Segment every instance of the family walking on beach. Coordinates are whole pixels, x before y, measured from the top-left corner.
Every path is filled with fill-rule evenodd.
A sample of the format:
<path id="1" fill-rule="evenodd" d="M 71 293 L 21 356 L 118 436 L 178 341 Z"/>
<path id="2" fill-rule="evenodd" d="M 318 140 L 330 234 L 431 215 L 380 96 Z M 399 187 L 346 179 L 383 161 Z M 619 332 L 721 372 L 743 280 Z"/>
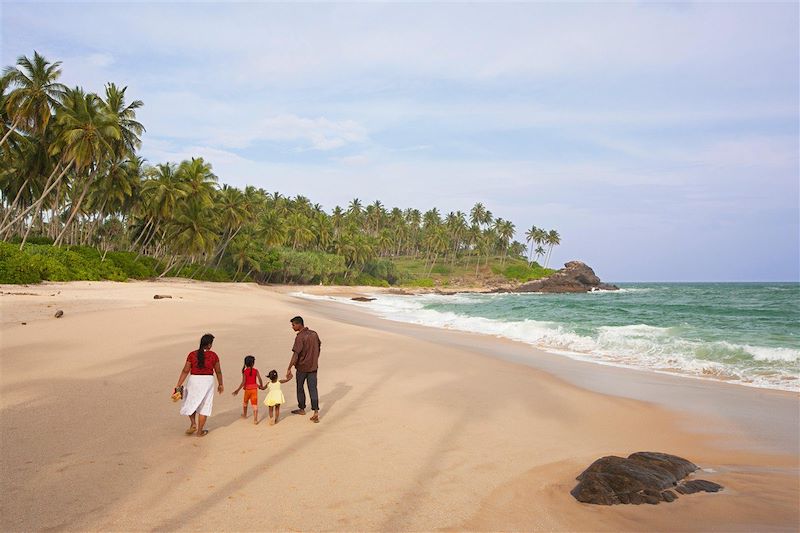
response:
<path id="1" fill-rule="evenodd" d="M 260 372 L 255 367 L 255 356 L 245 355 L 240 386 L 233 392 L 234 397 L 244 388 L 242 417 L 247 418 L 248 403 L 253 406 L 254 423 L 258 425 L 258 390 L 268 390 L 264 402 L 268 408 L 269 424 L 274 425 L 280 417 L 280 407 L 286 401 L 280 386 L 293 378 L 292 367 L 295 367 L 298 409 L 292 410 L 293 414 L 306 415 L 305 387 L 307 386 L 313 413 L 309 420 L 319 423 L 319 400 L 317 386 L 317 374 L 321 343 L 317 333 L 305 326 L 302 317 L 296 316 L 289 321 L 296 334 L 290 362 L 284 379 L 280 379 L 276 370 L 271 370 L 267 375 L 269 381 L 264 385 Z M 190 418 L 190 426 L 185 433 L 203 438 L 208 432 L 204 425 L 212 412 L 214 392 L 214 373 L 217 379 L 217 390 L 221 395 L 224 390 L 222 373 L 218 355 L 211 350 L 215 336 L 206 333 L 200 338 L 199 348 L 188 354 L 172 396 L 173 400 L 182 399 L 180 414 Z"/>

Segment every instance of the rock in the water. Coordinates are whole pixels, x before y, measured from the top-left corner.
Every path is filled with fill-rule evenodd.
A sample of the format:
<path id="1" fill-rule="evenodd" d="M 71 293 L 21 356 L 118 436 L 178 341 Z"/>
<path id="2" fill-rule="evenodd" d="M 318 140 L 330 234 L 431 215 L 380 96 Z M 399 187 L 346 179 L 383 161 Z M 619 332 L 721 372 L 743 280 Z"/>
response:
<path id="1" fill-rule="evenodd" d="M 63 310 L 59 310 L 54 314 L 55 318 L 61 318 L 64 314 Z"/>
<path id="2" fill-rule="evenodd" d="M 362 297 L 354 297 L 350 299 L 354 301 L 364 302 L 368 302 L 376 300 L 376 298 Z"/>
<path id="3" fill-rule="evenodd" d="M 170 295 L 163 295 L 155 294 L 153 298 L 157 300 L 160 299 L 170 299 L 173 297 Z"/>
<path id="4" fill-rule="evenodd" d="M 516 292 L 574 293 L 589 292 L 596 290 L 619 290 L 617 286 L 603 283 L 590 267 L 581 261 L 571 261 L 565 264 L 565 268 L 546 278 L 525 283 L 514 290 Z"/>
<path id="5" fill-rule="evenodd" d="M 576 478 L 580 482 L 570 492 L 578 501 L 603 505 L 626 504 L 655 504 L 674 501 L 678 497 L 673 490 L 684 495 L 700 491 L 717 492 L 723 488 L 718 484 L 703 480 L 680 481 L 699 468 L 686 459 L 672 455 L 655 452 L 637 452 L 626 458 L 611 456 L 604 457 L 594 462 Z"/>

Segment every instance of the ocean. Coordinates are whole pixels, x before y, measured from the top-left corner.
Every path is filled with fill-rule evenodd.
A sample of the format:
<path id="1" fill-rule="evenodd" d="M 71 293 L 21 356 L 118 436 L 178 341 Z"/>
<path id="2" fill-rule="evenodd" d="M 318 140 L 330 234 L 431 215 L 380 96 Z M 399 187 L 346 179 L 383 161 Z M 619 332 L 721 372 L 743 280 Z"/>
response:
<path id="1" fill-rule="evenodd" d="M 628 283 L 619 284 L 621 291 L 601 291 L 583 294 L 475 294 L 439 295 L 431 294 L 411 296 L 375 294 L 376 300 L 368 303 L 357 303 L 345 298 L 330 298 L 357 305 L 387 319 L 443 328 L 487 334 L 523 342 L 556 354 L 592 362 L 738 383 L 751 386 L 796 391 L 800 390 L 800 283 Z"/>

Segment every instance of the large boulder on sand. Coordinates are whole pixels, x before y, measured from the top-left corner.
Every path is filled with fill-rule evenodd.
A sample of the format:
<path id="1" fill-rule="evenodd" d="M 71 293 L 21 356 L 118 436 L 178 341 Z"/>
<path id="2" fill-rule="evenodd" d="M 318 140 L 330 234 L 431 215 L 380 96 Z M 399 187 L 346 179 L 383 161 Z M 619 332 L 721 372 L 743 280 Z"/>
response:
<path id="1" fill-rule="evenodd" d="M 637 452 L 626 458 L 611 456 L 604 457 L 594 462 L 576 478 L 580 482 L 570 492 L 578 501 L 603 505 L 626 504 L 657 504 L 662 501 L 671 502 L 679 497 L 673 490 L 684 495 L 701 491 L 716 492 L 724 488 L 718 484 L 704 480 L 683 480 L 690 474 L 699 469 L 696 465 L 683 458 L 663 453 L 653 452 Z"/>
<path id="2" fill-rule="evenodd" d="M 573 293 L 589 292 L 595 290 L 619 290 L 617 286 L 603 283 L 590 267 L 581 261 L 571 261 L 566 263 L 564 268 L 546 278 L 525 283 L 515 289 L 515 292 Z"/>

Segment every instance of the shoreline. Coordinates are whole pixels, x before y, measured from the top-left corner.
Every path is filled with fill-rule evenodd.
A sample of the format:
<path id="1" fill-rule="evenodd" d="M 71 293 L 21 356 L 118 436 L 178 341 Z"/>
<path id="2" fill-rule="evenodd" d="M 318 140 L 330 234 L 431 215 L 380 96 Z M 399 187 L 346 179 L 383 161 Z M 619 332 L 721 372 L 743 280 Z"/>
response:
<path id="1" fill-rule="evenodd" d="M 798 456 L 781 431 L 756 439 L 757 427 L 739 425 L 725 387 L 676 381 L 647 401 L 632 399 L 644 385 L 634 376 L 540 352 L 538 368 L 517 359 L 530 358 L 531 346 L 490 337 L 393 322 L 357 312 L 357 308 L 301 300 L 288 294 L 298 288 L 174 281 L 155 282 L 78 282 L 10 289 L 39 295 L 0 295 L 0 419 L 3 425 L 0 524 L 3 530 L 299 530 L 642 531 L 795 531 L 798 525 Z M 687 495 L 670 504 L 604 507 L 577 503 L 569 494 L 577 474 L 602 455 L 624 455 L 643 450 L 674 453 L 710 470 L 697 475 L 724 485 L 722 493 Z M 255 353 L 261 373 L 286 365 L 292 338 L 287 319 L 300 313 L 323 340 L 320 383 L 321 424 L 309 424 L 306 417 L 286 415 L 276 427 L 240 420 L 241 402 L 228 394 L 237 386 L 242 354 Z M 205 331 L 214 332 L 225 376 L 226 394 L 216 398 L 208 437 L 200 439 L 183 436 L 185 421 L 168 397 L 186 354 Z M 670 404 L 702 392 L 710 401 L 711 411 L 683 411 Z M 729 386 L 733 398 L 762 396 L 768 407 L 784 403 L 785 394 L 752 394 L 755 389 Z M 773 417 L 772 426 L 797 424 L 797 417 L 751 404 L 751 409 Z M 292 383 L 285 388 L 289 409 L 295 407 Z M 153 294 L 171 294 L 171 299 L 153 300 Z M 61 319 L 52 318 L 56 308 L 66 311 Z M 610 394 L 590 389 L 609 385 Z"/>
<path id="2" fill-rule="evenodd" d="M 749 385 L 676 373 L 661 372 L 579 359 L 533 346 L 525 342 L 478 332 L 469 332 L 388 319 L 352 304 L 330 300 L 307 299 L 287 291 L 290 296 L 321 306 L 319 312 L 356 324 L 366 324 L 384 331 L 403 334 L 484 354 L 488 357 L 492 357 L 542 370 L 553 377 L 585 390 L 607 395 L 655 404 L 668 409 L 692 415 L 713 416 L 723 414 L 729 426 L 747 429 L 747 435 L 740 431 L 739 437 L 748 437 L 757 448 L 776 453 L 800 455 L 800 420 L 798 408 L 800 397 L 798 392 Z M 309 294 L 344 296 L 347 292 L 338 287 L 332 291 L 313 287 L 305 287 Z M 324 310 L 326 306 L 335 307 L 342 311 L 352 311 L 361 318 L 355 319 Z M 353 296 L 366 296 L 377 294 L 361 287 Z M 674 387 L 682 389 L 683 394 L 676 396 L 669 394 Z M 730 409 L 723 410 L 719 404 L 725 402 Z M 783 420 L 794 421 L 789 424 L 779 424 Z"/>
<path id="3" fill-rule="evenodd" d="M 495 338 L 500 338 L 525 344 L 537 350 L 591 364 L 659 374 L 742 386 L 759 390 L 774 390 L 800 394 L 800 386 L 792 380 L 783 380 L 793 385 L 784 385 L 780 383 L 748 381 L 741 379 L 719 377 L 709 374 L 690 373 L 679 367 L 669 368 L 652 368 L 645 365 L 614 360 L 608 352 L 597 357 L 591 352 L 573 351 L 569 349 L 544 346 L 521 337 L 485 330 L 484 331 L 438 323 L 426 327 L 469 333 L 475 333 Z M 370 301 L 352 302 L 348 300 L 356 300 L 353 296 L 374 300 L 383 294 L 392 297 L 406 296 L 411 297 L 433 295 L 446 297 L 473 294 L 473 292 L 443 293 L 438 291 L 413 293 L 399 292 L 394 289 L 359 287 L 354 291 L 347 291 L 345 287 L 331 287 L 303 286 L 301 291 L 280 291 L 289 294 L 296 294 L 308 299 L 322 301 L 329 298 L 332 303 L 338 303 L 377 317 L 394 322 L 422 325 L 420 321 L 396 319 L 387 316 L 388 310 L 370 309 Z M 462 318 L 476 318 L 480 320 L 480 316 L 466 316 Z M 491 322 L 500 322 L 499 320 L 487 319 Z M 398 310 L 403 311 L 402 307 Z"/>

